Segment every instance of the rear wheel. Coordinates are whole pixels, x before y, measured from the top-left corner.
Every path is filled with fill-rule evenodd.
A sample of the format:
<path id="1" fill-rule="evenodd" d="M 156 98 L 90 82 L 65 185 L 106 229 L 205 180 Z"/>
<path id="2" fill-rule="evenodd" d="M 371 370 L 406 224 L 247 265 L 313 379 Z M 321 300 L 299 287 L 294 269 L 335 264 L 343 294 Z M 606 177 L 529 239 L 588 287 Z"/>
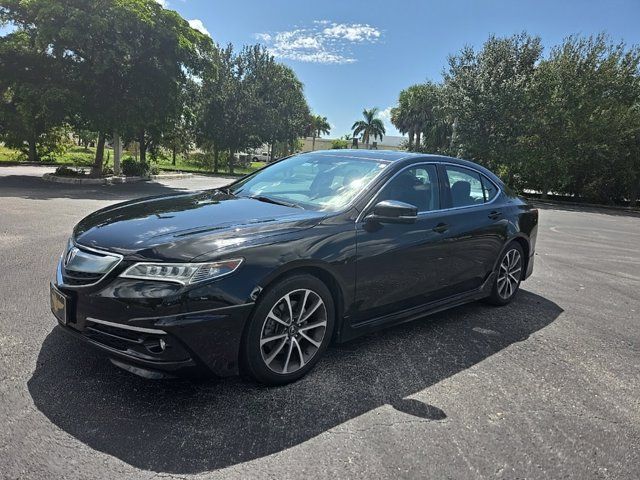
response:
<path id="1" fill-rule="evenodd" d="M 524 256 L 522 248 L 519 244 L 514 242 L 509 245 L 501 256 L 498 266 L 498 271 L 493 286 L 491 294 L 487 299 L 491 303 L 495 305 L 505 305 L 511 302 L 518 290 L 524 273 Z"/>
<path id="2" fill-rule="evenodd" d="M 296 275 L 279 282 L 268 290 L 260 299 L 251 319 L 243 342 L 242 361 L 246 371 L 252 378 L 262 383 L 273 385 L 285 384 L 301 378 L 317 363 L 324 352 L 331 338 L 335 321 L 334 305 L 331 293 L 323 282 L 310 275 Z"/>

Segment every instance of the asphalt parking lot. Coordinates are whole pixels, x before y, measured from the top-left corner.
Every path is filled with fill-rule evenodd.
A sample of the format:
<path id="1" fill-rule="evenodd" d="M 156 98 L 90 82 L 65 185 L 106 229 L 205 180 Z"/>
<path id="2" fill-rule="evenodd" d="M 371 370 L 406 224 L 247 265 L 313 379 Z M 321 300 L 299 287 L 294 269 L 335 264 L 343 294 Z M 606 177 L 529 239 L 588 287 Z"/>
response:
<path id="1" fill-rule="evenodd" d="M 100 354 L 59 331 L 48 308 L 48 283 L 72 226 L 85 215 L 105 205 L 133 197 L 220 186 L 230 180 L 206 177 L 138 184 L 90 187 L 47 183 L 39 179 L 44 169 L 0 166 L 0 478 L 183 478 L 194 474 L 199 478 L 515 478 L 640 479 L 640 216 L 620 211 L 543 206 L 534 275 L 526 282 L 515 303 L 500 309 L 477 302 L 331 348 L 318 368 L 300 382 L 281 388 L 264 388 L 235 379 L 195 384 L 185 380 L 147 381 L 115 368 Z"/>

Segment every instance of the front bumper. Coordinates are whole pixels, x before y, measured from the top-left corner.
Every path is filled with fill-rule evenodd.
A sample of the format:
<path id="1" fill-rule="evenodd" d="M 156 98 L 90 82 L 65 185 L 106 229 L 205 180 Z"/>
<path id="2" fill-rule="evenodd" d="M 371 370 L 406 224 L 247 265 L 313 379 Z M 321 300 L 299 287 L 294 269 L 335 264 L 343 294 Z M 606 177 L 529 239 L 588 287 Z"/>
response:
<path id="1" fill-rule="evenodd" d="M 208 371 L 218 376 L 229 376 L 239 373 L 238 357 L 243 330 L 254 306 L 253 301 L 244 301 L 238 291 L 239 285 L 230 278 L 188 289 L 180 286 L 158 282 L 122 279 L 115 275 L 90 288 L 74 288 L 64 284 L 59 266 L 55 285 L 69 300 L 67 325 L 59 325 L 65 331 L 105 352 L 117 365 L 147 377 L 156 377 L 159 371 L 174 375 L 202 374 Z"/>

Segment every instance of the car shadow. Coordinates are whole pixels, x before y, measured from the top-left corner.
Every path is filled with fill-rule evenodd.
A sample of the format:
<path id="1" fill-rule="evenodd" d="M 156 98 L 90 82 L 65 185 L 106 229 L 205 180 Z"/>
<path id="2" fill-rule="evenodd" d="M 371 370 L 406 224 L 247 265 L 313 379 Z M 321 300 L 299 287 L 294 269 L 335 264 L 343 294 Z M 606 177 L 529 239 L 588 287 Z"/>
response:
<path id="1" fill-rule="evenodd" d="M 116 457 L 140 469 L 177 474 L 205 472 L 266 456 L 295 446 L 373 409 L 387 404 L 404 414 L 430 421 L 446 419 L 447 405 L 430 405 L 408 397 L 460 372 L 515 343 L 525 341 L 532 334 L 553 322 L 563 311 L 557 304 L 523 289 L 512 304 L 499 309 L 476 302 L 330 348 L 316 369 L 297 383 L 277 388 L 262 387 L 238 378 L 194 383 L 184 380 L 148 381 L 115 368 L 100 354 L 55 328 L 43 343 L 28 389 L 37 408 L 54 424 L 91 448 Z"/>

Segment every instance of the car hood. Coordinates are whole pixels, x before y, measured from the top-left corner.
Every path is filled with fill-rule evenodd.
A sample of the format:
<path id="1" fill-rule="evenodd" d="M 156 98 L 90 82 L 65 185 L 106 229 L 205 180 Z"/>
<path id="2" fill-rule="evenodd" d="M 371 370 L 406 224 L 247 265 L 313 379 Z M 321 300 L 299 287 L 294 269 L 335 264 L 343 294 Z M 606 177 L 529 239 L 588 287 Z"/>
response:
<path id="1" fill-rule="evenodd" d="M 96 211 L 81 221 L 74 230 L 74 239 L 79 245 L 118 253 L 135 260 L 159 260 L 188 261 L 208 253 L 213 257 L 222 252 L 261 241 L 266 238 L 297 230 L 309 228 L 317 224 L 326 214 L 252 199 L 233 196 L 218 190 L 195 193 L 146 198 L 118 204 Z"/>

